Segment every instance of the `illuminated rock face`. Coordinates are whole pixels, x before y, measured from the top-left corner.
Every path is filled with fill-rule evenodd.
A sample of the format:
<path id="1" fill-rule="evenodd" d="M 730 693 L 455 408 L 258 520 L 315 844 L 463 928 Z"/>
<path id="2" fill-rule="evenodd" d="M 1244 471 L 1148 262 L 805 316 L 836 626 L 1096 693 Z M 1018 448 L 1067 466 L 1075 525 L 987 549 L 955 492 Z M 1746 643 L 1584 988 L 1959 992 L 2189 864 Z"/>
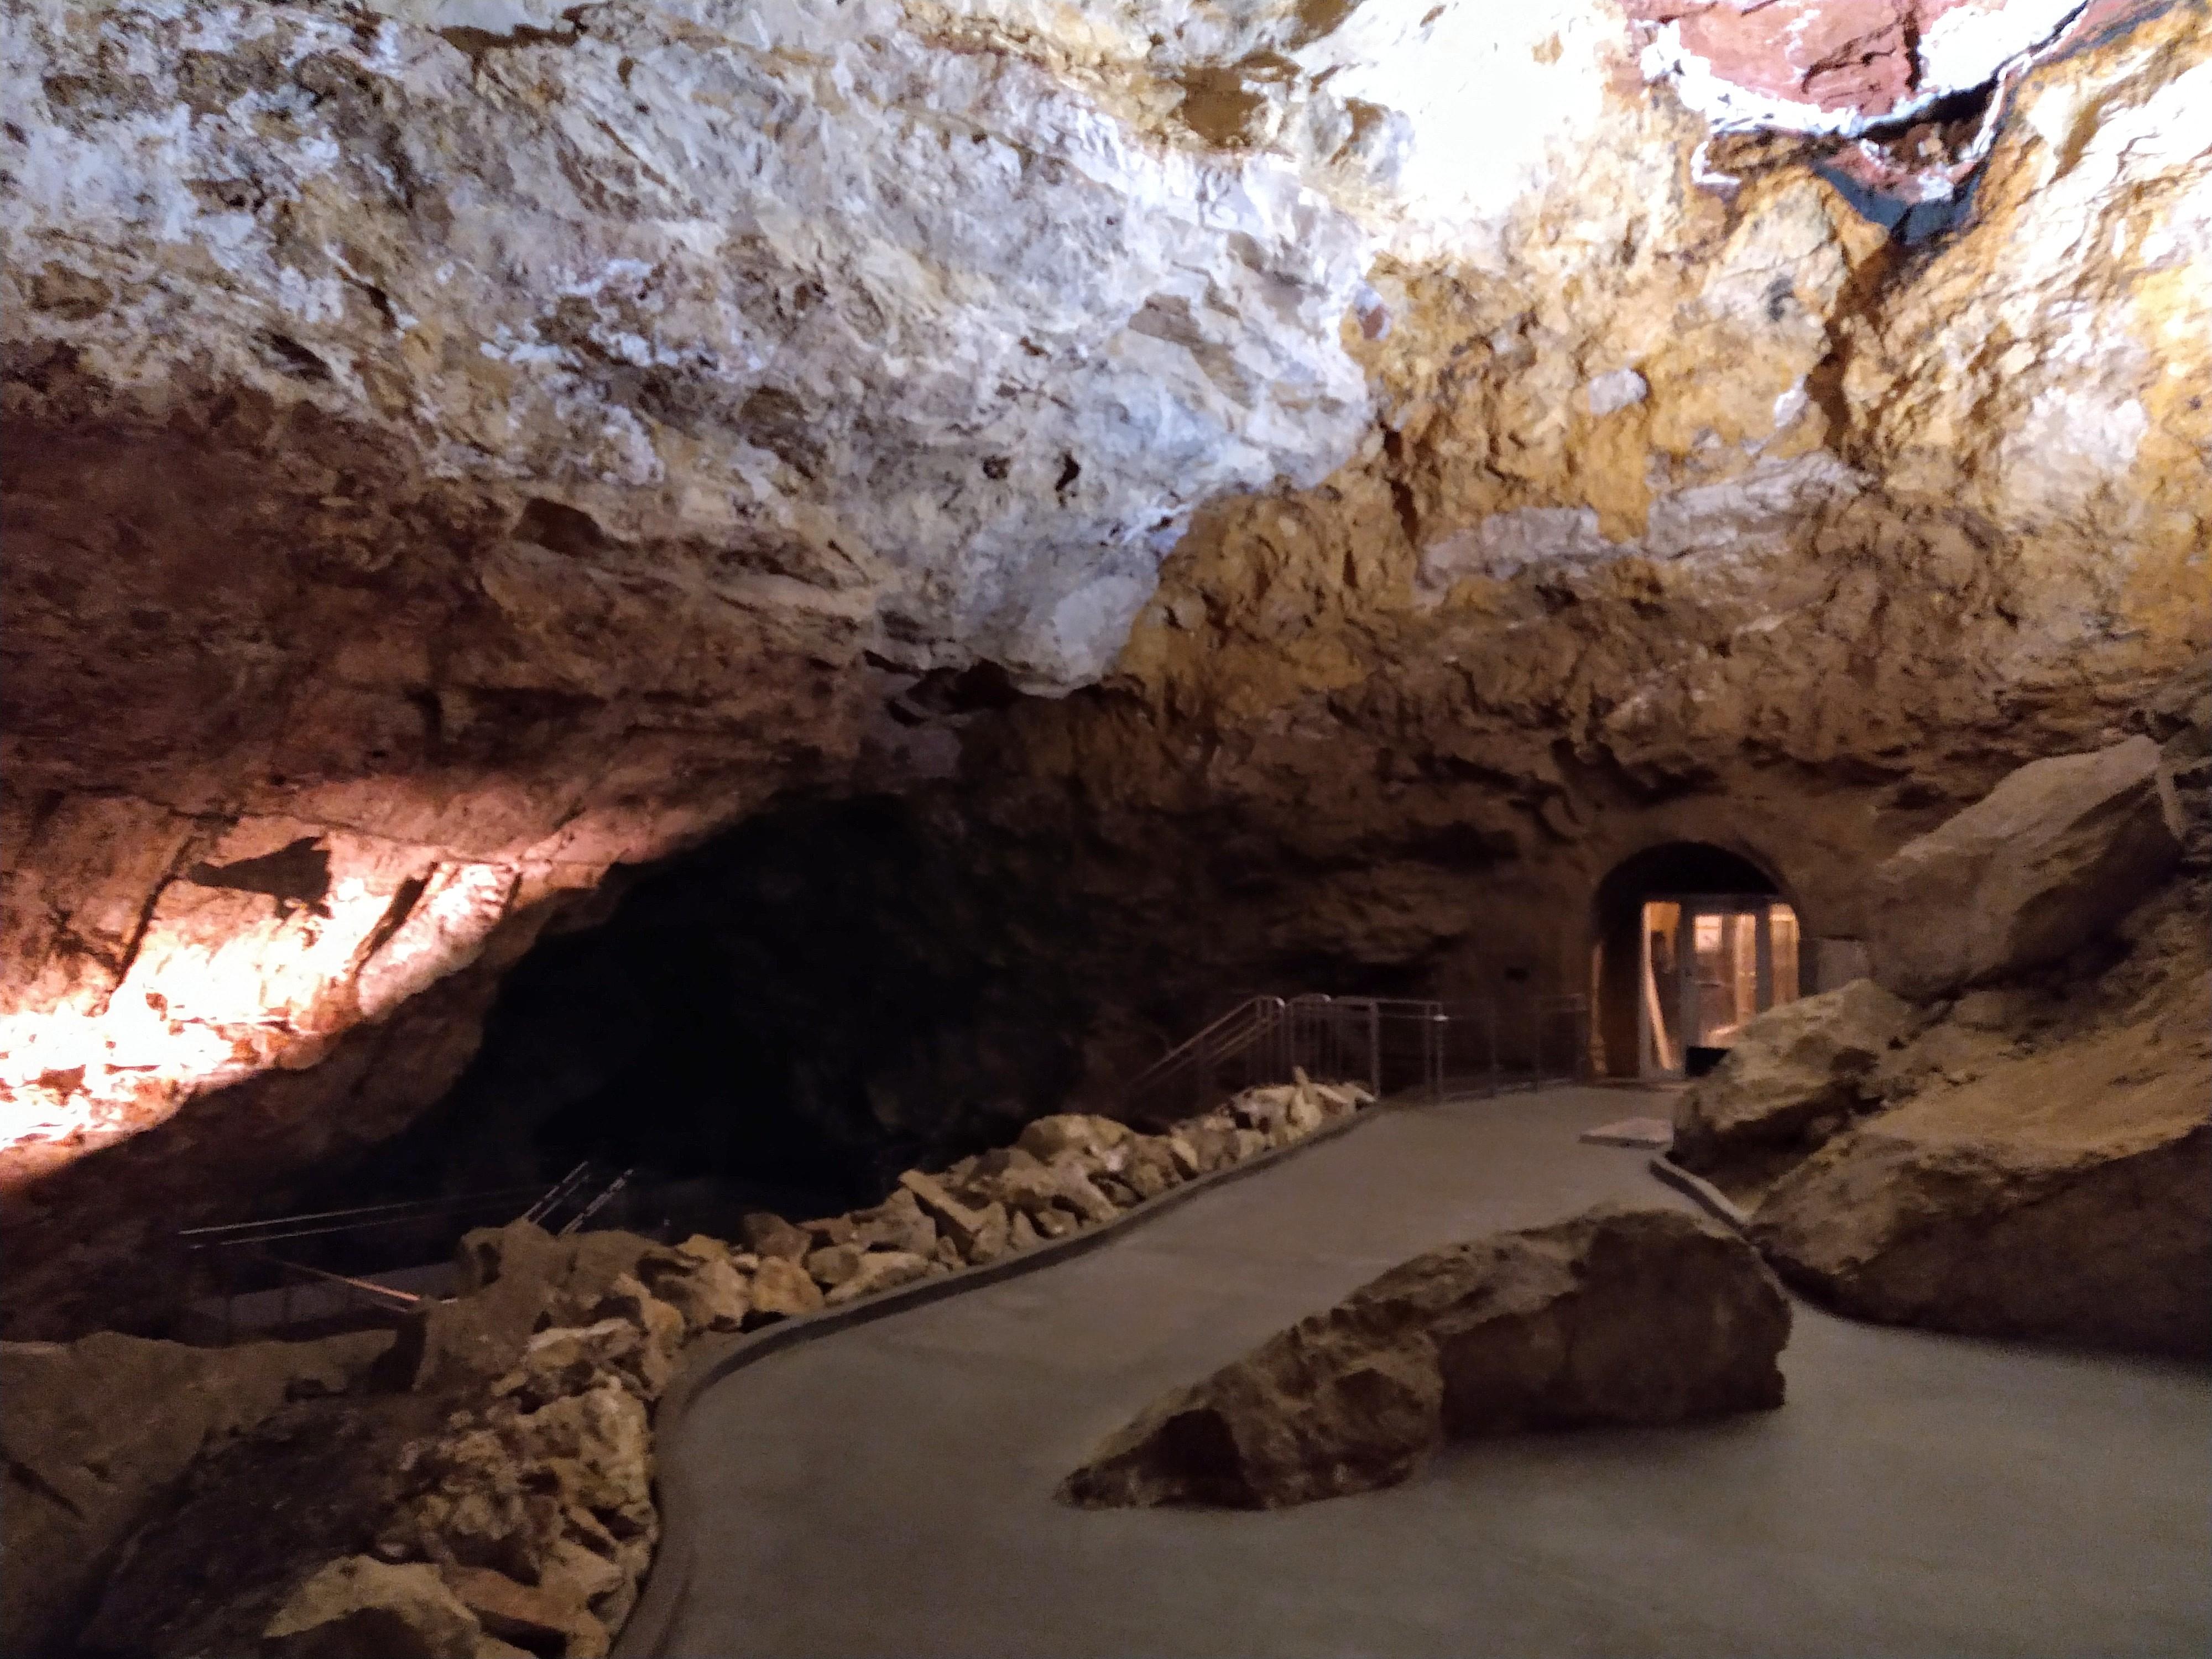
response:
<path id="1" fill-rule="evenodd" d="M 1613 858 L 1660 833 L 1786 845 L 1820 928 L 1853 934 L 1852 876 L 2011 763 L 2136 721 L 2169 736 L 2205 623 L 2212 80 L 2201 7 L 2064 20 L 2030 6 L 1749 8 L 1366 4 L 1348 9 L 615 3 L 570 15 L 539 0 L 90 7 L 27 0 L 5 17 L 8 433 L 7 1166 L 30 1262 L 86 1274 L 120 1231 L 237 1203 L 402 1126 L 457 1074 L 502 967 L 616 864 L 659 856 L 788 791 L 933 787 L 1036 846 L 1102 832 L 1151 856 L 1065 875 L 1132 931 L 1220 917 L 1244 964 L 1347 958 L 1404 972 L 1450 953 L 1477 902 L 1545 977 L 1577 983 L 1558 924 Z M 1980 165 L 1971 219 L 1938 249 L 1908 257 L 1821 174 L 1903 189 L 1871 118 L 1967 74 L 1930 45 L 1971 23 L 2000 94 L 1942 166 Z M 1722 49 L 1802 11 L 1844 43 L 1801 64 Z M 1206 886 L 1224 823 L 1251 879 L 1233 904 Z M 1910 75 L 1876 49 L 1895 26 L 1917 40 Z"/>

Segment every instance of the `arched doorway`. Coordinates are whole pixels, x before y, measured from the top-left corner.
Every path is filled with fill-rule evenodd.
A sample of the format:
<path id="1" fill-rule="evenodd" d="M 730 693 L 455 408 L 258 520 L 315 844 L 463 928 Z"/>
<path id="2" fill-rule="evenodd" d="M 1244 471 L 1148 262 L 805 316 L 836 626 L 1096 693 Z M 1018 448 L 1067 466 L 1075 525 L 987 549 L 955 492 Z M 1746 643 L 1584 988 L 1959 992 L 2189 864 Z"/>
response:
<path id="1" fill-rule="evenodd" d="M 1711 1067 L 1754 1014 L 1801 994 L 1797 916 L 1769 875 L 1743 856 L 1704 842 L 1674 842 L 1647 849 L 1624 860 L 1601 882 L 1594 902 L 1592 982 L 1599 1067 L 1606 1076 L 1664 1079 L 1698 1075 Z"/>

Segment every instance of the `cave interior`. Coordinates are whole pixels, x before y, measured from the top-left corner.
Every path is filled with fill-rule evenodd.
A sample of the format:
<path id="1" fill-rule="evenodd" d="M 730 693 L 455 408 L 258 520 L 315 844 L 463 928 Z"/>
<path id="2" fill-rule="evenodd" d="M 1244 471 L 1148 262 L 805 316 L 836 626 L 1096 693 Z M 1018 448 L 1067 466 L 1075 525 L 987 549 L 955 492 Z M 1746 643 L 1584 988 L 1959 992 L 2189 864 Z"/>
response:
<path id="1" fill-rule="evenodd" d="M 1679 1429 L 1698 1499 L 1788 1468 L 1861 1527 L 1844 1574 L 1869 1649 L 2028 1650 L 2112 1620 L 2118 1648 L 2203 1651 L 2208 1510 L 2184 1513 L 2172 1452 L 2212 1401 L 2212 0 L 1442 0 L 907 3 L 826 0 L 12 0 L 0 22 L 0 1410 L 8 1413 L 3 1649 L 28 1653 L 504 1656 L 898 1648 L 864 1596 L 763 1595 L 750 1551 L 848 1540 L 869 1595 L 908 1590 L 891 1504 L 856 1522 L 812 1437 L 839 1401 L 890 1486 L 944 1495 L 972 1572 L 947 1589 L 947 1651 L 988 1649 L 1006 1587 L 1075 1586 L 1036 1652 L 1079 1648 L 1085 1504 L 1285 1506 L 1412 1479 L 1390 1526 L 1449 1491 L 1438 1559 L 1527 1468 L 1434 1443 L 1761 1413 L 1734 1446 Z M 1566 1578 L 1490 1584 L 1497 1628 L 1412 1577 L 1382 1649 L 1481 1650 L 1523 1613 L 1562 1646 L 1797 1651 L 1819 1609 L 1667 1602 L 1660 1528 L 1566 1525 L 1536 1499 Z M 1944 1585 L 2004 1578 L 2007 1480 L 2093 1475 L 2138 1469 L 2155 1527 L 2099 1486 L 2042 1596 L 1948 1613 Z M 1359 1646 L 1332 1546 L 1245 1625 L 1111 1624 L 1138 1650 Z M 1559 1454 L 1559 1490 L 1646 1502 L 1673 1429 Z M 2011 1447 L 1927 1413 L 2014 1386 L 2040 1415 Z M 1373 1275 L 1414 1259 L 1470 1324 L 1421 1334 Z M 1073 1474 L 1059 1410 L 1117 1435 Z M 1621 1549 L 1651 1607 L 1599 1609 Z M 1795 1421 L 1860 1434 L 1823 1472 Z"/>

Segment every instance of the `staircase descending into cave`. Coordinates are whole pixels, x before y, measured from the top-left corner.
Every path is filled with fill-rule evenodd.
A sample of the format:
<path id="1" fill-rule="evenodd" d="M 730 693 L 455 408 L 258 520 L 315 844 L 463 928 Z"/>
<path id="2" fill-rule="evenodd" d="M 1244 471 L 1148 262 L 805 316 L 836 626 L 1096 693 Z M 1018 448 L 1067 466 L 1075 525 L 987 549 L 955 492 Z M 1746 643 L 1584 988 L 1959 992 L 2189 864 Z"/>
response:
<path id="1" fill-rule="evenodd" d="M 635 1172 L 586 1160 L 546 1190 L 506 1188 L 188 1230 L 176 1236 L 182 1251 L 179 1328 L 198 1340 L 228 1342 L 256 1337 L 391 1322 L 414 1311 L 424 1299 L 449 1294 L 453 1239 L 466 1228 L 515 1218 L 522 1199 L 532 1199 L 519 1216 L 562 1237 L 584 1230 L 629 1188 Z"/>
<path id="2" fill-rule="evenodd" d="M 1531 995 L 1503 1010 L 1499 1003 L 1303 994 L 1289 997 L 1267 994 L 1248 997 L 1137 1074 L 1115 1097 L 1119 1115 L 1151 1128 L 1206 1110 L 1242 1089 L 1291 1080 L 1297 1070 L 1319 1079 L 1364 1081 L 1378 1097 L 1413 1094 L 1435 1099 L 1450 1092 L 1490 1092 L 1576 1080 L 1586 1068 L 1589 1037 L 1588 1000 L 1581 995 Z"/>
<path id="3" fill-rule="evenodd" d="M 576 1165 L 520 1217 L 562 1237 L 579 1231 L 629 1186 L 636 1171 L 632 1168 L 614 1171 L 587 1159 Z"/>

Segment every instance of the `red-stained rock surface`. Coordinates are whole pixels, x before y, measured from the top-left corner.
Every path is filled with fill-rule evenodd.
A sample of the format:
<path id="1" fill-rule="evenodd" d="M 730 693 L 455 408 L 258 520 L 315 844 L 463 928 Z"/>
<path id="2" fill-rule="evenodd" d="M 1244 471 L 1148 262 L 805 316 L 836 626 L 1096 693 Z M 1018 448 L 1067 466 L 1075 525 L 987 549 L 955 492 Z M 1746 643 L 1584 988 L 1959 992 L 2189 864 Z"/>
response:
<path id="1" fill-rule="evenodd" d="M 1850 109 L 1869 116 L 1885 115 L 1918 88 L 1915 41 L 1936 16 L 1971 0 L 1769 0 L 1769 3 L 1741 5 L 1724 3 L 1679 9 L 1683 41 L 1724 78 L 1775 95 L 1802 100 L 1827 110 Z"/>

